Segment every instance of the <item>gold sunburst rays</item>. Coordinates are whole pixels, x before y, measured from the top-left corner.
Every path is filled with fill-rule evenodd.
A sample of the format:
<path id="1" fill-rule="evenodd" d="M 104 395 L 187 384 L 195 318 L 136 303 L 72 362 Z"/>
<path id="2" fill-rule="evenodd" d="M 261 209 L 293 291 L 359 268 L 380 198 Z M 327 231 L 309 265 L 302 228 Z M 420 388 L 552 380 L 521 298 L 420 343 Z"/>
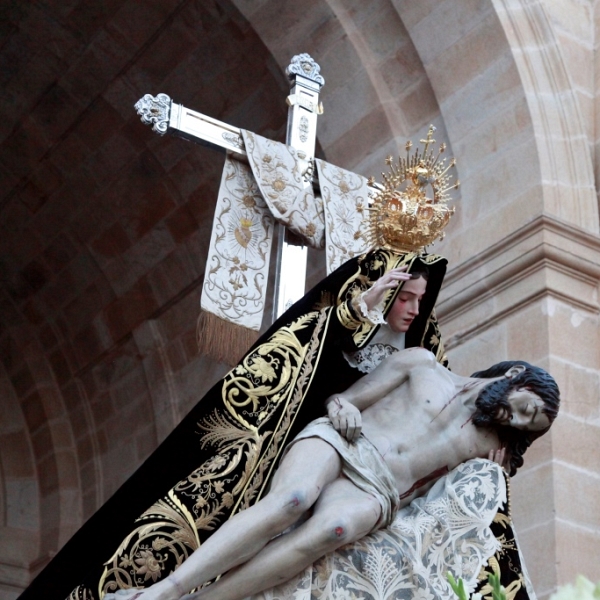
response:
<path id="1" fill-rule="evenodd" d="M 455 158 L 442 157 L 447 147 L 443 142 L 435 151 L 434 127 L 430 125 L 426 139 L 419 140 L 423 147 L 411 152 L 413 145 L 410 140 L 405 144 L 406 155 L 395 160 L 390 156 L 385 160 L 389 169 L 388 173 L 382 173 L 383 185 L 376 184 L 373 177 L 368 181 L 373 189 L 371 197 L 373 201 L 369 209 L 369 234 L 371 244 L 398 252 L 421 252 L 425 247 L 444 235 L 443 231 L 456 209 L 447 205 L 451 199 L 451 191 L 458 188 L 460 184 L 458 180 L 453 181 L 454 175 L 452 171 L 456 164 Z"/>

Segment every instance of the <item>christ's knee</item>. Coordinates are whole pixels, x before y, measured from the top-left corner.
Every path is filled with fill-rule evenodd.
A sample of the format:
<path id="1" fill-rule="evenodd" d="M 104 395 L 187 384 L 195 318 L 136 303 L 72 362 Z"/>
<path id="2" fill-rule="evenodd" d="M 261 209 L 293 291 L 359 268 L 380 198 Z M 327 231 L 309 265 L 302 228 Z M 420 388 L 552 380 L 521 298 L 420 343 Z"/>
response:
<path id="1" fill-rule="evenodd" d="M 296 489 L 285 493 L 280 496 L 280 504 L 284 513 L 290 515 L 294 518 L 298 518 L 310 509 L 316 498 L 306 490 Z"/>
<path id="2" fill-rule="evenodd" d="M 268 502 L 269 508 L 268 518 L 275 530 L 275 534 L 280 533 L 298 521 L 311 507 L 314 503 L 319 494 L 310 490 L 299 488 L 295 489 L 290 489 L 274 491 L 267 495 L 264 501 Z"/>
<path id="3" fill-rule="evenodd" d="M 311 542 L 303 551 L 307 553 L 315 552 L 315 557 L 319 557 L 344 545 L 352 541 L 355 536 L 355 531 L 353 525 L 350 520 L 343 516 L 337 515 L 332 515 L 324 517 L 310 519 L 311 523 L 311 533 L 307 538 Z"/>
<path id="4" fill-rule="evenodd" d="M 353 529 L 348 521 L 338 518 L 331 521 L 324 529 L 324 540 L 325 545 L 336 548 L 349 542 L 353 536 Z"/>
<path id="5" fill-rule="evenodd" d="M 360 539 L 369 533 L 378 521 L 381 509 L 377 502 L 365 503 L 362 510 L 353 509 L 351 513 L 345 514 L 341 511 L 328 510 L 322 513 L 315 514 L 309 521 L 311 527 L 313 539 L 321 555 L 334 550 L 344 545 Z"/>

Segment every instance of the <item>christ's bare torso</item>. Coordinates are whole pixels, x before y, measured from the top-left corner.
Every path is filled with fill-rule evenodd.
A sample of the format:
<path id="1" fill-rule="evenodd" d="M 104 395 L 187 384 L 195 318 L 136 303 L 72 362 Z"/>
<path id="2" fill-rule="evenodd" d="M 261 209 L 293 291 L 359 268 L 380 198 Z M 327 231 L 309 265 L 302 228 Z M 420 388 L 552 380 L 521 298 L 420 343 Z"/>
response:
<path id="1" fill-rule="evenodd" d="M 476 457 L 487 457 L 490 448 L 498 445 L 497 435 L 489 430 L 476 428 L 470 421 L 471 410 L 466 410 L 459 398 L 462 378 L 453 375 L 439 364 L 413 368 L 407 379 L 376 402 L 362 412 L 363 434 L 376 446 L 395 477 L 403 505 L 422 493 L 427 484 L 464 461 Z"/>
<path id="2" fill-rule="evenodd" d="M 173 600 L 181 596 L 181 591 L 191 589 L 227 570 L 232 570 L 215 583 L 199 592 L 198 598 L 225 600 L 236 600 L 285 581 L 328 552 L 363 537 L 377 527 L 385 502 L 342 475 L 342 460 L 335 447 L 322 438 L 300 438 L 285 456 L 273 479 L 269 493 L 252 507 L 241 511 L 220 527 L 176 572 L 154 586 L 140 600 Z M 462 377 L 448 371 L 437 363 L 434 355 L 423 349 L 408 349 L 390 356 L 376 369 L 358 381 L 342 394 L 328 398 L 326 405 L 332 425 L 350 443 L 357 438 L 362 423 L 362 432 L 377 448 L 392 472 L 403 505 L 425 492 L 429 484 L 448 470 L 471 458 L 485 457 L 499 446 L 496 433 L 474 427 L 471 421 L 477 396 L 490 380 Z M 283 534 L 309 507 L 310 515 L 302 524 Z"/>

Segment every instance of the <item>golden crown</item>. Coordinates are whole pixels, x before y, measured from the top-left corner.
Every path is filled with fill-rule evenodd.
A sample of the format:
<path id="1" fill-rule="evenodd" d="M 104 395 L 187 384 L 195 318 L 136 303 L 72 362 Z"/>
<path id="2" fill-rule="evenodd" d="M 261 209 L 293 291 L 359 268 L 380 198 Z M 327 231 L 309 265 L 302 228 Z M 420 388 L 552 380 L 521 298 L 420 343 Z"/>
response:
<path id="1" fill-rule="evenodd" d="M 455 159 L 440 158 L 447 146 L 442 142 L 436 154 L 433 146 L 436 142 L 433 138 L 435 127 L 430 125 L 426 139 L 419 140 L 424 146 L 422 153 L 418 147 L 411 155 L 412 141 L 406 142 L 406 157 L 394 161 L 390 155 L 385 162 L 390 168 L 388 173 L 382 173 L 384 184 L 377 184 L 372 177 L 368 183 L 373 189 L 371 196 L 369 233 L 370 241 L 374 245 L 398 252 L 419 252 L 437 239 L 442 239 L 444 235 L 443 231 L 455 209 L 447 205 L 451 197 L 449 191 L 459 187 L 459 181 L 452 183 L 453 174 L 448 172 L 455 166 Z"/>

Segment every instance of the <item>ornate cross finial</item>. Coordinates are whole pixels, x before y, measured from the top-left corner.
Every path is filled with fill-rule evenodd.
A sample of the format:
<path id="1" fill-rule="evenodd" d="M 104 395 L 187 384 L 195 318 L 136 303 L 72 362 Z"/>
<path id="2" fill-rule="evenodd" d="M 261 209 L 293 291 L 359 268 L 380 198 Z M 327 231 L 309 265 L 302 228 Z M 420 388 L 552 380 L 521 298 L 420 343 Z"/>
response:
<path id="1" fill-rule="evenodd" d="M 162 135 L 166 133 L 169 124 L 171 103 L 171 98 L 166 94 L 160 93 L 155 97 L 150 94 L 144 95 L 134 106 L 143 123 L 152 126 L 153 131 Z"/>
<path id="2" fill-rule="evenodd" d="M 423 152 L 424 155 L 426 155 L 430 145 L 435 144 L 436 140 L 433 138 L 433 134 L 436 129 L 434 125 L 430 125 L 428 131 L 426 139 L 421 139 L 420 142 L 425 145 Z M 443 152 L 445 148 L 445 144 L 443 144 L 444 149 L 440 149 L 441 152 Z"/>
<path id="3" fill-rule="evenodd" d="M 312 80 L 321 86 L 325 83 L 324 79 L 320 74 L 320 67 L 309 54 L 305 53 L 293 56 L 290 64 L 286 69 L 286 74 L 291 81 L 295 74 L 297 74 Z"/>

